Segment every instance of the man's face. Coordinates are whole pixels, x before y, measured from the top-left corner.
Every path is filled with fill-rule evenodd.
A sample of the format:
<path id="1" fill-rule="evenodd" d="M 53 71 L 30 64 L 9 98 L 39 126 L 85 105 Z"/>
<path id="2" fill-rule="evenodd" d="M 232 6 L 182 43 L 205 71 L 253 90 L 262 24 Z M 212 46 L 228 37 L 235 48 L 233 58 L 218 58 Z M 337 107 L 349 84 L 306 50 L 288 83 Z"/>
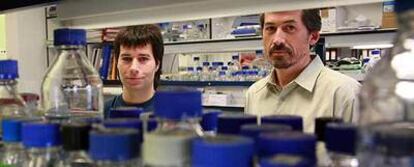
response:
<path id="1" fill-rule="evenodd" d="M 281 12 L 265 13 L 264 19 L 263 32 L 263 41 L 265 52 L 267 58 L 274 67 L 278 69 L 286 69 L 296 64 L 302 60 L 310 52 L 309 47 L 310 44 L 314 44 L 318 41 L 319 34 L 316 39 L 313 33 L 318 33 L 318 32 L 309 33 L 301 19 L 302 11 L 290 11 L 288 12 Z"/>
<path id="2" fill-rule="evenodd" d="M 117 65 L 122 83 L 125 89 L 133 91 L 138 90 L 153 89 L 154 76 L 159 67 L 156 63 L 152 50 L 152 44 L 147 44 L 143 46 L 129 47 L 120 46 L 120 53 Z"/>

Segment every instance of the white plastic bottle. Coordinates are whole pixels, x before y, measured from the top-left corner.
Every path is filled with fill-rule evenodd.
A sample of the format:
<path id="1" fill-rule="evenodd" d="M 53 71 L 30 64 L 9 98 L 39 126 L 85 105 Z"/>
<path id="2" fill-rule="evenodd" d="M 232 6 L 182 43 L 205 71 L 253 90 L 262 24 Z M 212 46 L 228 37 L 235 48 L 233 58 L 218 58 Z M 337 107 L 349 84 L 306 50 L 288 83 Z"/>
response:
<path id="1" fill-rule="evenodd" d="M 201 104 L 201 92 L 194 90 L 174 90 L 172 91 L 157 91 L 155 97 L 154 106 L 155 110 L 154 114 L 159 120 L 157 128 L 154 132 L 148 133 L 144 136 L 143 151 L 142 150 L 144 166 L 148 167 L 190 167 L 191 149 L 191 141 L 198 136 L 203 136 L 203 132 L 199 122 L 201 118 L 202 111 Z"/>

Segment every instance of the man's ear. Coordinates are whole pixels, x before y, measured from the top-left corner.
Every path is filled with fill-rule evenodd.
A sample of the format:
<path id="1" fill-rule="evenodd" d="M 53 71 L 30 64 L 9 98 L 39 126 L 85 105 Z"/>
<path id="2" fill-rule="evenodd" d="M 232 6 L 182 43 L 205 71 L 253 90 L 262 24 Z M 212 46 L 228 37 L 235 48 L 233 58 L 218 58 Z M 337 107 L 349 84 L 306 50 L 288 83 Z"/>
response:
<path id="1" fill-rule="evenodd" d="M 154 71 L 158 71 L 160 67 L 160 63 L 159 63 L 157 64 L 156 65 L 156 70 Z"/>
<path id="2" fill-rule="evenodd" d="M 309 38 L 309 44 L 312 46 L 314 46 L 318 41 L 320 37 L 320 35 L 319 31 L 313 31 L 315 32 L 311 32 Z"/>

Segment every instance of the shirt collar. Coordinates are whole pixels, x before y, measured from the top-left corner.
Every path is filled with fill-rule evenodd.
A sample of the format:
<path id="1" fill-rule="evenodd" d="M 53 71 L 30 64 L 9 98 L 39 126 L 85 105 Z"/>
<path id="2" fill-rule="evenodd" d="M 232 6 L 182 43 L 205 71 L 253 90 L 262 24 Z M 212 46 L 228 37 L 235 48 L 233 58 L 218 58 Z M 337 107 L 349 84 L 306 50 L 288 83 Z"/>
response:
<path id="1" fill-rule="evenodd" d="M 315 56 L 311 62 L 299 75 L 294 81 L 295 82 L 303 88 L 310 92 L 313 92 L 314 87 L 316 83 L 316 81 L 320 73 L 324 66 L 324 65 L 319 56 Z"/>
<path id="2" fill-rule="evenodd" d="M 320 56 L 315 56 L 312 60 L 310 64 L 294 79 L 292 83 L 294 82 L 296 83 L 303 88 L 310 92 L 312 92 L 316 83 L 316 81 L 320 73 L 324 66 L 323 63 L 319 57 Z M 280 89 L 280 88 L 275 82 L 275 71 L 273 68 L 271 74 L 267 76 L 266 81 L 267 79 L 267 84 L 270 85 L 275 86 L 275 87 Z"/>

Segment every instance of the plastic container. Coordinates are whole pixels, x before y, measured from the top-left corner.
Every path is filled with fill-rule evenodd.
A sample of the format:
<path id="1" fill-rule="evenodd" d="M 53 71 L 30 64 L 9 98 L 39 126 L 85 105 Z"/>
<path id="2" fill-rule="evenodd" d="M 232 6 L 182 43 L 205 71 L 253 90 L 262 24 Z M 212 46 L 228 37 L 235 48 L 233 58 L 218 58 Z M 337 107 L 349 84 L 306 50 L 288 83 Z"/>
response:
<path id="1" fill-rule="evenodd" d="M 156 130 L 144 136 L 143 152 L 143 157 L 144 165 L 150 167 L 160 166 L 183 167 L 190 166 L 191 150 L 191 141 L 198 136 L 203 136 L 204 134 L 199 123 L 202 115 L 201 98 L 201 92 L 191 89 L 185 89 L 177 88 L 179 89 L 163 90 L 158 91 L 155 95 L 154 108 L 155 109 L 154 113 L 158 121 L 158 126 Z"/>

